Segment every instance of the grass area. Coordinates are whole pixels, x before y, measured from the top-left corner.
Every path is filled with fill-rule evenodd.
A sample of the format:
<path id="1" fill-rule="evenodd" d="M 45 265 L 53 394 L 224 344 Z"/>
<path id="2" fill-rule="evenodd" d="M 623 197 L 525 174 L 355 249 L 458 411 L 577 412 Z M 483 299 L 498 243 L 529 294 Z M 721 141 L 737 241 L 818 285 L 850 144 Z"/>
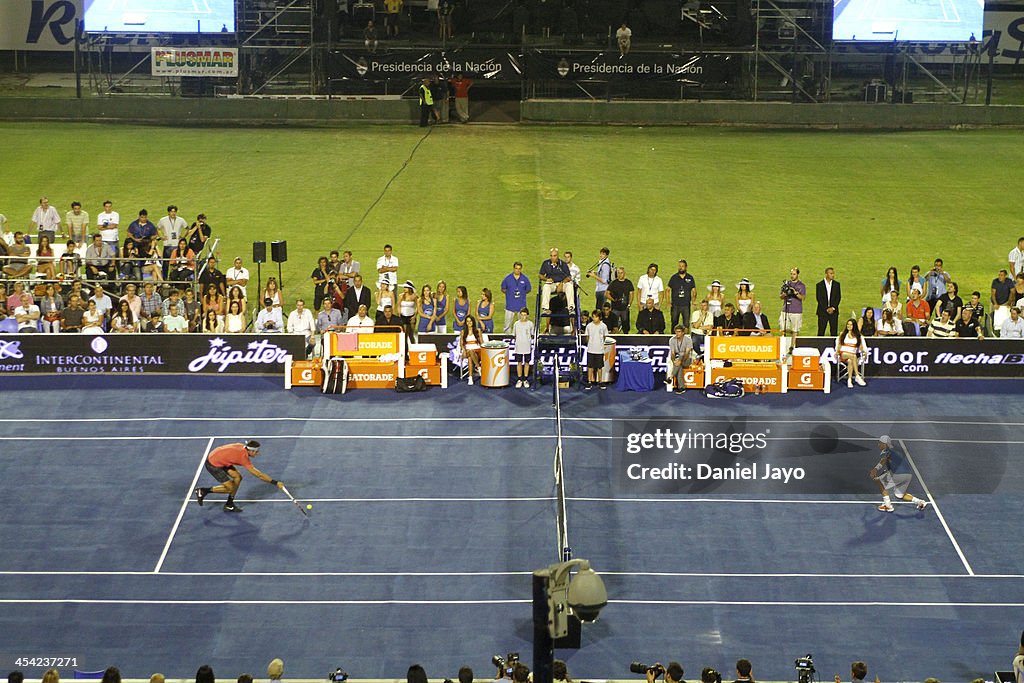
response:
<path id="1" fill-rule="evenodd" d="M 474 300 L 485 285 L 496 292 L 514 260 L 522 260 L 532 281 L 550 245 L 572 249 L 584 269 L 596 260 L 598 248 L 606 245 L 634 282 L 653 260 L 666 281 L 679 258 L 686 258 L 701 290 L 716 277 L 730 288 L 744 275 L 755 283 L 771 320 L 778 317 L 778 286 L 795 265 L 811 287 L 832 264 L 844 289 L 843 311 L 879 303 L 878 286 L 890 264 L 905 278 L 912 264 L 926 265 L 940 255 L 963 291 L 986 290 L 1021 233 L 1019 188 L 1024 185 L 1024 168 L 1018 162 L 1019 131 L 986 131 L 890 133 L 758 132 L 703 128 L 450 126 L 431 130 L 425 140 L 419 127 L 363 127 L 329 130 L 193 129 L 85 124 L 0 124 L 3 176 L 0 209 L 17 229 L 25 229 L 41 193 L 63 213 L 75 198 L 95 217 L 103 199 L 112 198 L 124 225 L 144 206 L 157 219 L 168 203 L 177 203 L 186 219 L 205 211 L 228 260 L 238 254 L 250 265 L 252 240 L 288 239 L 289 257 L 283 272 L 286 297 L 311 296 L 309 276 L 317 257 L 335 248 L 350 248 L 368 271 L 388 241 L 401 261 L 399 279 L 467 285 Z M 276 274 L 276 264 L 267 264 L 262 275 Z M 812 315 L 805 317 L 805 333 L 815 325 Z"/>

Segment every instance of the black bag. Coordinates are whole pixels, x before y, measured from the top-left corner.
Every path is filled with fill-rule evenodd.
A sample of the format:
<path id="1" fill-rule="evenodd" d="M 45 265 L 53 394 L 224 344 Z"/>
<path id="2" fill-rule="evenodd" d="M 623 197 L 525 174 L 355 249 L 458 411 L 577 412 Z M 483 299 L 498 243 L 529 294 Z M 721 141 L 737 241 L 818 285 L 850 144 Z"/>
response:
<path id="1" fill-rule="evenodd" d="M 406 378 L 396 378 L 396 383 L 395 388 L 396 392 L 401 393 L 419 392 L 426 391 L 427 387 L 426 383 L 423 377 L 419 375 Z"/>

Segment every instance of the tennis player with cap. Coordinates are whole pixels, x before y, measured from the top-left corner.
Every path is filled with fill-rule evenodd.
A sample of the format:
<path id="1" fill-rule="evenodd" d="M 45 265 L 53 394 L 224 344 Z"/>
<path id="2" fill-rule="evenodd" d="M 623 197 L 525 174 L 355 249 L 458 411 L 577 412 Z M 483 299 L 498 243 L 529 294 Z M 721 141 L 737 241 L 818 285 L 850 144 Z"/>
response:
<path id="1" fill-rule="evenodd" d="M 901 500 L 914 503 L 918 510 L 923 510 L 929 505 L 926 501 L 906 493 L 913 475 L 904 473 L 898 474 L 893 472 L 893 457 L 892 440 L 887 434 L 879 437 L 878 444 L 880 452 L 880 459 L 877 465 L 869 471 L 869 476 L 877 482 L 883 497 L 883 502 L 877 509 L 886 512 L 893 512 L 894 508 L 891 502 L 890 494 Z"/>
<path id="2" fill-rule="evenodd" d="M 241 483 L 242 475 L 235 466 L 242 466 L 257 478 L 273 485 L 280 489 L 284 489 L 284 484 L 265 474 L 253 466 L 251 459 L 259 455 L 260 443 L 254 440 L 250 440 L 243 443 L 228 444 L 214 449 L 207 458 L 204 468 L 221 484 L 212 488 L 196 487 L 195 492 L 200 507 L 204 504 L 205 497 L 211 493 L 227 493 L 228 497 L 223 510 L 231 512 L 241 512 L 242 508 L 234 502 L 234 495 Z"/>

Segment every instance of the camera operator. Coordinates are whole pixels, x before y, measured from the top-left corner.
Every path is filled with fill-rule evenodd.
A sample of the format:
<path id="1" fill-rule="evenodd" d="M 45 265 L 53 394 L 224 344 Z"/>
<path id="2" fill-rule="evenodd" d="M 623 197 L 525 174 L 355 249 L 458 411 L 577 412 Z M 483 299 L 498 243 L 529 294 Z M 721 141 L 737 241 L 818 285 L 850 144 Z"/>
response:
<path id="1" fill-rule="evenodd" d="M 806 295 L 806 286 L 800 279 L 799 268 L 791 268 L 789 280 L 784 281 L 780 289 L 780 299 L 782 303 L 782 311 L 780 315 L 780 327 L 783 335 L 789 336 L 795 339 L 799 333 L 802 325 L 803 309 L 803 301 Z"/>
<path id="2" fill-rule="evenodd" d="M 675 661 L 671 661 L 667 666 L 662 666 L 659 662 L 646 669 L 646 675 L 647 683 L 654 683 L 659 676 L 663 674 L 665 683 L 686 683 L 683 679 L 684 670 L 681 664 Z"/>
<path id="3" fill-rule="evenodd" d="M 514 663 L 510 664 L 511 673 L 503 666 L 498 667 L 495 680 L 499 680 L 508 678 L 514 683 L 529 683 L 531 678 L 529 668 L 521 662 L 517 661 Z"/>

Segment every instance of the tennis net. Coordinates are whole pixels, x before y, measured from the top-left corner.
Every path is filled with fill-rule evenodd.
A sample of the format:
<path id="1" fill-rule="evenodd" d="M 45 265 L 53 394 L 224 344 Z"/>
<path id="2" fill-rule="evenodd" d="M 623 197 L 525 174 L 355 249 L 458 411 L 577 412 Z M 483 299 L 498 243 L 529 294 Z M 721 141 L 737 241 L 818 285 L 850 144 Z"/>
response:
<path id="1" fill-rule="evenodd" d="M 553 472 L 555 483 L 556 500 L 557 544 L 557 554 L 561 561 L 568 561 L 573 554 L 569 544 L 563 461 L 563 447 L 562 424 L 560 394 L 560 373 L 559 364 L 556 360 L 554 364 L 553 380 L 553 400 L 555 419 L 556 442 L 553 466 Z"/>

